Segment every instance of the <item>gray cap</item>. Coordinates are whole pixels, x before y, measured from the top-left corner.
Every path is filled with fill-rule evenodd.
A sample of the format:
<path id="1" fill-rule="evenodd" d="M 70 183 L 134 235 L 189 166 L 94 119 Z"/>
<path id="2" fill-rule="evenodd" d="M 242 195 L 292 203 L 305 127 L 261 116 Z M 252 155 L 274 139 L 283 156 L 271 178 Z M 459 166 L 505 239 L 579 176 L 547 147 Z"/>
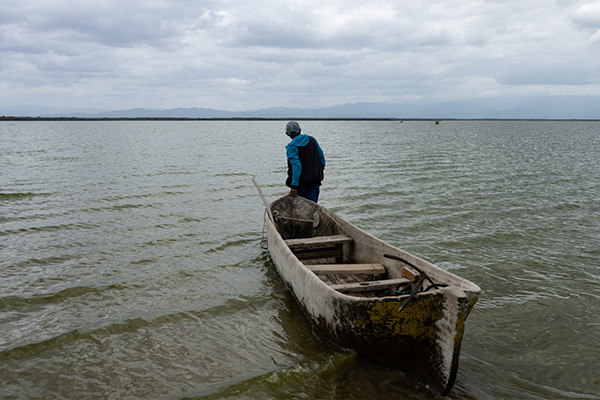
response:
<path id="1" fill-rule="evenodd" d="M 289 136 L 293 136 L 298 134 L 301 132 L 300 125 L 295 121 L 289 121 L 286 125 L 286 134 Z"/>

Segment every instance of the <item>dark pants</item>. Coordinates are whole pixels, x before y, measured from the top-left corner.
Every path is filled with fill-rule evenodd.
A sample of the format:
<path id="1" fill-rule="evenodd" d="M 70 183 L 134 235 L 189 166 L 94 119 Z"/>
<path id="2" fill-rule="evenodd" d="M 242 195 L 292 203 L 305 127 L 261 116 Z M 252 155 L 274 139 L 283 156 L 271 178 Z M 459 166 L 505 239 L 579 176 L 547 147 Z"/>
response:
<path id="1" fill-rule="evenodd" d="M 302 197 L 317 203 L 320 191 L 320 186 L 316 185 L 314 186 L 299 188 L 297 190 L 298 195 Z"/>

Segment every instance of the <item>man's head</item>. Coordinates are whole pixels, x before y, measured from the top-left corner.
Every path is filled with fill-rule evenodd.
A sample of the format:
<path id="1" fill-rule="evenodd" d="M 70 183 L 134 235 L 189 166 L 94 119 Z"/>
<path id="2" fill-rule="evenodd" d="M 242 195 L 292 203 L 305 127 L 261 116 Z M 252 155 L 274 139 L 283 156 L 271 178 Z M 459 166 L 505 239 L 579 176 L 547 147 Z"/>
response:
<path id="1" fill-rule="evenodd" d="M 297 121 L 289 121 L 286 125 L 286 133 L 289 137 L 293 138 L 301 133 L 301 129 Z"/>

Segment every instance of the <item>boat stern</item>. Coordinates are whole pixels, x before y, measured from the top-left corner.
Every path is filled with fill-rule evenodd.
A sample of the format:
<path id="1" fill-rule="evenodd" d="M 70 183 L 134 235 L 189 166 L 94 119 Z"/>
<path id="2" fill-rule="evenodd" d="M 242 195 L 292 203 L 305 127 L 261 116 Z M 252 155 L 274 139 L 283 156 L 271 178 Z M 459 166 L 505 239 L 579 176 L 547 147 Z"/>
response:
<path id="1" fill-rule="evenodd" d="M 465 321 L 477 298 L 468 296 L 460 289 L 453 287 L 439 289 L 435 292 L 417 296 L 400 311 L 405 300 L 399 298 L 387 297 L 375 302 L 355 300 L 349 303 L 346 298 L 335 307 L 340 313 L 333 324 L 322 318 L 313 321 L 323 333 L 334 342 L 342 347 L 355 349 L 361 356 L 379 365 L 398 368 L 406 372 L 413 373 L 428 377 L 440 390 L 444 395 L 448 394 L 453 385 L 457 371 Z"/>

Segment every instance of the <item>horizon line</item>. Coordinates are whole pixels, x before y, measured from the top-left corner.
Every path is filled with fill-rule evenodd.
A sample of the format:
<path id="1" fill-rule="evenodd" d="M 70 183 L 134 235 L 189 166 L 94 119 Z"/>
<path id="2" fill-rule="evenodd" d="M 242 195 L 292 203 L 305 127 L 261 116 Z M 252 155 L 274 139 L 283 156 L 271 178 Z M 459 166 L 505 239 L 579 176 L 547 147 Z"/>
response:
<path id="1" fill-rule="evenodd" d="M 281 121 L 290 120 L 313 121 L 397 121 L 401 122 L 406 121 L 431 121 L 435 122 L 444 121 L 539 121 L 592 122 L 600 122 L 599 118 L 489 118 L 454 118 L 450 117 L 430 118 L 417 118 L 411 117 L 407 118 L 389 117 L 280 117 L 67 117 L 63 116 L 59 117 L 51 117 L 5 116 L 0 116 L 0 121 Z"/>

